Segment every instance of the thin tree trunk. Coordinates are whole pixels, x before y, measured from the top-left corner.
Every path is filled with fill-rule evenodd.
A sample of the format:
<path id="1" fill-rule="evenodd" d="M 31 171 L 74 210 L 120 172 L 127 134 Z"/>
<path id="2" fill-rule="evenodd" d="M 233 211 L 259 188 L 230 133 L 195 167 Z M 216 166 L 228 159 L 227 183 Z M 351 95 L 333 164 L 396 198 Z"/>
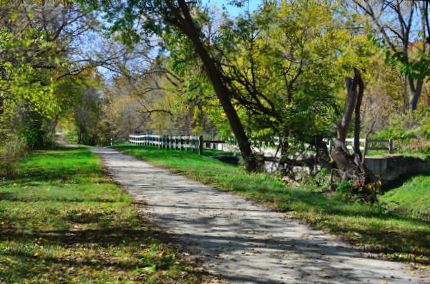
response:
<path id="1" fill-rule="evenodd" d="M 403 77 L 402 75 L 403 83 L 403 90 L 402 94 L 403 108 L 403 113 L 406 113 L 408 111 L 409 107 L 408 89 L 409 88 L 408 84 L 408 80 L 405 74 Z"/>
<path id="2" fill-rule="evenodd" d="M 354 150 L 355 154 L 357 154 L 361 162 L 362 158 L 362 154 L 360 148 L 360 141 L 361 121 L 360 112 L 364 91 L 364 83 L 362 79 L 360 73 L 357 82 L 358 91 L 356 104 L 355 106 L 354 135 Z"/>
<path id="3" fill-rule="evenodd" d="M 417 80 L 415 86 L 414 80 L 411 78 L 409 78 L 410 99 L 409 105 L 409 109 L 410 111 L 414 111 L 417 109 L 417 105 L 421 94 L 424 81 L 421 79 Z"/>
<path id="4" fill-rule="evenodd" d="M 290 171 L 290 165 L 288 165 L 288 154 L 289 144 L 287 138 L 288 140 L 288 133 L 283 133 L 283 137 L 280 137 L 280 142 L 279 140 L 280 146 L 280 157 L 279 164 L 281 167 L 282 172 L 281 170 L 282 175 L 288 175 Z"/>

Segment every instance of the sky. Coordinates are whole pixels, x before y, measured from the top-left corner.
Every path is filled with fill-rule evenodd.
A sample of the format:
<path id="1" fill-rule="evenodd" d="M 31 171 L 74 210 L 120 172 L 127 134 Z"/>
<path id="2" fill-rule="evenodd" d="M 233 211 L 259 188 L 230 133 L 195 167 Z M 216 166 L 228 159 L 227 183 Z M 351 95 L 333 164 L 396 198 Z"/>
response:
<path id="1" fill-rule="evenodd" d="M 257 8 L 258 6 L 262 1 L 260 0 L 242 0 L 243 4 L 244 2 L 244 7 L 239 8 L 233 5 L 229 4 L 233 0 L 202 0 L 203 5 L 208 5 L 209 7 L 213 6 L 217 6 L 218 8 L 222 8 L 224 7 L 229 14 L 233 16 L 236 16 L 248 10 L 251 12 Z"/>

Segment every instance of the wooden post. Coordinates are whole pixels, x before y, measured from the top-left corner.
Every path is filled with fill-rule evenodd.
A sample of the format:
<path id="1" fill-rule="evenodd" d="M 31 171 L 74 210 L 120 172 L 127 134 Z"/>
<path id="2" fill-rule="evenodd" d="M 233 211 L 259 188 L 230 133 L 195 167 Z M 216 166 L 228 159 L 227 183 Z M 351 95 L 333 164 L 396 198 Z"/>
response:
<path id="1" fill-rule="evenodd" d="M 192 145 L 193 152 L 196 152 L 197 150 L 197 146 L 196 148 L 197 141 L 196 136 L 192 136 L 192 143 L 193 147 Z"/>
<path id="2" fill-rule="evenodd" d="M 393 154 L 394 150 L 393 152 L 393 141 L 394 140 L 390 139 L 388 141 L 388 148 L 389 154 Z"/>
<path id="3" fill-rule="evenodd" d="M 363 158 L 367 155 L 368 147 L 368 140 L 366 136 L 364 144 Z"/>
<path id="4" fill-rule="evenodd" d="M 198 154 L 201 155 L 203 154 L 203 136 L 199 136 L 198 139 L 199 139 L 198 142 L 199 140 L 198 145 Z"/>

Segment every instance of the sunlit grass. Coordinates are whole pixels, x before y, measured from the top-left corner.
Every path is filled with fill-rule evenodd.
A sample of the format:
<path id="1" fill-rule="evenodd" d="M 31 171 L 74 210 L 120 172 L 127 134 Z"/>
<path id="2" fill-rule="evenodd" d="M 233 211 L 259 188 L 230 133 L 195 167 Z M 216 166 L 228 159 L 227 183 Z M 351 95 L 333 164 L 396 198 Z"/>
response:
<path id="1" fill-rule="evenodd" d="M 248 174 L 240 168 L 231 166 L 206 156 L 199 156 L 195 153 L 183 151 L 177 151 L 125 144 L 115 146 L 120 150 L 146 160 L 156 165 L 162 166 L 222 190 L 232 191 L 249 199 L 258 201 L 277 210 L 281 210 L 314 226 L 329 231 L 342 237 L 367 251 L 385 254 L 388 258 L 405 261 L 411 261 L 429 267 L 430 263 L 430 222 L 418 218 L 414 215 L 407 212 L 403 214 L 392 212 L 377 204 L 371 205 L 358 202 L 347 202 L 341 195 L 334 193 L 329 195 L 320 193 L 312 187 L 289 188 L 282 182 L 264 174 Z"/>
<path id="2" fill-rule="evenodd" d="M 81 148 L 37 152 L 20 162 L 18 176 L 13 180 L 0 181 L 0 283 L 153 283 L 198 283 L 201 276 L 190 266 L 179 259 L 175 252 L 164 243 L 164 236 L 153 229 L 149 223 L 138 216 L 129 196 L 103 174 L 100 159 L 87 149 Z"/>
<path id="3" fill-rule="evenodd" d="M 381 196 L 380 200 L 384 205 L 386 207 L 397 212 L 409 214 L 419 218 L 425 219 L 430 221 L 430 176 L 418 176 L 411 178 L 399 187 L 391 190 Z"/>

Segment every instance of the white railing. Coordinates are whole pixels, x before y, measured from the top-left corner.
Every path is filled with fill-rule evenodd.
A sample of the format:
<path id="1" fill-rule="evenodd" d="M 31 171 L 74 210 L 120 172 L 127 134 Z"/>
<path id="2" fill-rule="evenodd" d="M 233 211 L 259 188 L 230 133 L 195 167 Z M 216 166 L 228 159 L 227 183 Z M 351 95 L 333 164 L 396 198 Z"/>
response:
<path id="1" fill-rule="evenodd" d="M 385 139 L 371 139 L 361 138 L 360 140 L 359 138 L 360 146 L 360 150 L 366 155 L 369 150 L 384 150 L 388 151 L 389 154 L 394 154 L 393 139 L 383 140 Z M 346 141 L 346 145 L 348 149 L 352 151 L 353 150 L 354 138 L 347 138 Z M 328 141 L 329 151 L 331 152 L 334 144 L 330 138 Z"/>
<path id="2" fill-rule="evenodd" d="M 169 149 L 186 150 L 196 151 L 200 154 L 202 154 L 203 145 L 204 141 L 202 136 L 182 136 L 160 135 L 129 135 L 129 142 L 133 144 L 143 145 Z"/>

